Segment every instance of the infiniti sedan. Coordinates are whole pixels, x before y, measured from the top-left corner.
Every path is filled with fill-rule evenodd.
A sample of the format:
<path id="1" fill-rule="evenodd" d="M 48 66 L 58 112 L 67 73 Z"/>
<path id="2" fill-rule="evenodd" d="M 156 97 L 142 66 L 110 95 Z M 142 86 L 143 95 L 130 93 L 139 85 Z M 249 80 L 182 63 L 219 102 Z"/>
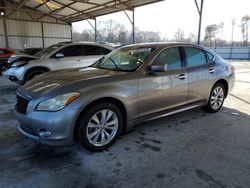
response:
<path id="1" fill-rule="evenodd" d="M 54 145 L 61 145 L 72 144 L 74 140 L 92 151 L 100 151 L 112 146 L 120 134 L 131 130 L 138 123 L 202 106 L 209 112 L 218 112 L 222 107 L 224 100 L 234 85 L 234 67 L 213 52 L 200 46 L 187 44 L 171 43 L 152 43 L 126 46 L 116 50 L 105 56 L 89 67 L 51 72 L 36 77 L 25 85 L 18 89 L 15 108 L 15 114 L 19 122 L 18 128 L 21 133 L 30 138 L 45 144 Z"/>

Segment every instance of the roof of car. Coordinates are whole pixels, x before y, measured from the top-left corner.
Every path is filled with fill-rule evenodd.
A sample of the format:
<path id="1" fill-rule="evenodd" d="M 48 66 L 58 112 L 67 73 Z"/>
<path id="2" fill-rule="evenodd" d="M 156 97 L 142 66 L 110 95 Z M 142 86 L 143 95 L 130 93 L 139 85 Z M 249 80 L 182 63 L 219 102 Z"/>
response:
<path id="1" fill-rule="evenodd" d="M 98 43 L 94 42 L 90 42 L 80 41 L 78 42 L 61 42 L 60 45 L 62 43 L 66 45 L 83 44 L 81 45 L 91 45 L 104 47 L 111 50 L 115 50 L 114 49 L 112 46 L 105 44 L 100 43 L 96 42 Z"/>
<path id="2" fill-rule="evenodd" d="M 30 50 L 43 49 L 42 47 L 36 47 L 34 48 L 26 48 L 22 50 Z"/>
<path id="3" fill-rule="evenodd" d="M 147 47 L 156 48 L 161 47 L 176 46 L 176 45 L 180 46 L 184 45 L 187 46 L 191 46 L 200 48 L 204 48 L 203 47 L 195 44 L 188 43 L 172 42 L 153 42 L 151 43 L 142 43 L 134 44 L 123 46 L 124 48 L 129 47 Z"/>

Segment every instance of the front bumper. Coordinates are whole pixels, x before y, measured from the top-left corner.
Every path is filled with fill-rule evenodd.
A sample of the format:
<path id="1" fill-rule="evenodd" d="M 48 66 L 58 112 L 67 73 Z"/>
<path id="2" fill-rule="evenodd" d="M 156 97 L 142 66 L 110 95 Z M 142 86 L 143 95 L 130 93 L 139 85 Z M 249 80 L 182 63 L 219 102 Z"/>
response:
<path id="1" fill-rule="evenodd" d="M 10 80 L 18 83 L 19 84 L 23 84 L 24 76 L 26 69 L 23 67 L 12 67 L 14 68 L 10 68 L 2 72 L 2 75 Z"/>
<path id="2" fill-rule="evenodd" d="M 16 111 L 15 110 L 15 114 L 19 123 L 18 125 L 18 129 L 20 133 L 29 138 L 44 144 L 51 145 L 69 145 L 73 144 L 73 136 L 74 128 L 79 111 L 65 108 L 57 112 L 44 112 L 36 111 L 32 112 L 28 115 L 22 114 Z M 45 131 L 50 131 L 50 136 L 46 137 L 41 133 Z"/>

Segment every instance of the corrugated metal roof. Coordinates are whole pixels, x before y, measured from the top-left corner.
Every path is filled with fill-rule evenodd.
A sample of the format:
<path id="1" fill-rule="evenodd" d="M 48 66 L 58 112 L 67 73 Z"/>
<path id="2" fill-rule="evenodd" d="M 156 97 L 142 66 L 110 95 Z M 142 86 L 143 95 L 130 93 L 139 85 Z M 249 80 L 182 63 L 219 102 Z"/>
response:
<path id="1" fill-rule="evenodd" d="M 26 9 L 25 8 L 37 11 L 44 14 L 53 16 L 53 17 L 57 18 L 62 21 L 69 23 L 82 20 L 89 19 L 108 14 L 125 10 L 132 10 L 137 7 L 158 2 L 162 1 L 164 0 L 11 0 L 16 2 L 15 3 L 18 8 Z"/>

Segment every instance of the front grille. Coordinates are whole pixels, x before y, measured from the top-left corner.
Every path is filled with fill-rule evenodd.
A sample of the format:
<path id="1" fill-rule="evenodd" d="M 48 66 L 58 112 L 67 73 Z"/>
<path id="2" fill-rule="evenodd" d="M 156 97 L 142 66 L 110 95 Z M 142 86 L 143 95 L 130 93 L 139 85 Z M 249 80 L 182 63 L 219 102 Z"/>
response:
<path id="1" fill-rule="evenodd" d="M 16 103 L 15 107 L 16 111 L 22 114 L 26 114 L 27 107 L 29 102 L 30 101 L 21 96 L 17 94 L 16 97 Z"/>

